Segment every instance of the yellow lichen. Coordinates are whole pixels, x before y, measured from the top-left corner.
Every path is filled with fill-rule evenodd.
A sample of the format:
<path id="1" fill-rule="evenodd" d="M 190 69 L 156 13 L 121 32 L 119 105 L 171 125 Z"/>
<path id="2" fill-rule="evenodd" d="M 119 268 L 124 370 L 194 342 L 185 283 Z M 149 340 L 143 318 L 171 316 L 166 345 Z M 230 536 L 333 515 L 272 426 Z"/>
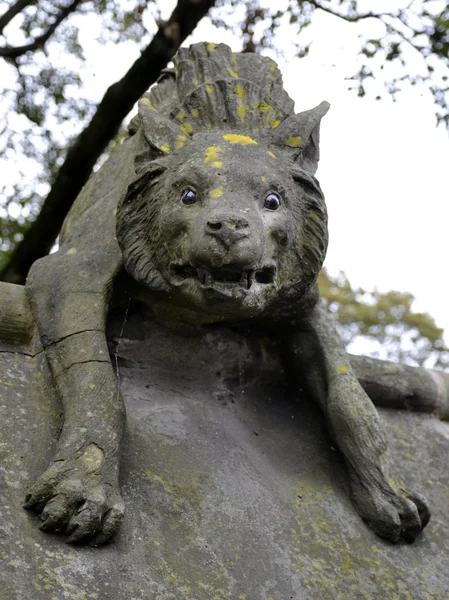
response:
<path id="1" fill-rule="evenodd" d="M 247 111 L 248 111 L 249 107 L 246 105 L 242 105 L 237 107 L 237 113 L 241 119 L 244 119 Z"/>
<path id="2" fill-rule="evenodd" d="M 207 50 L 210 52 L 216 51 L 216 44 L 212 42 L 209 42 L 207 45 Z"/>
<path id="3" fill-rule="evenodd" d="M 265 102 L 266 101 L 261 101 L 259 104 L 258 109 L 259 107 L 260 112 L 264 113 L 273 111 L 273 107 Z"/>
<path id="4" fill-rule="evenodd" d="M 95 444 L 91 443 L 86 449 L 83 454 L 76 459 L 76 464 L 88 473 L 92 473 L 100 469 L 104 461 L 104 452 Z"/>
<path id="5" fill-rule="evenodd" d="M 232 77 L 236 79 L 239 77 L 236 71 L 231 68 L 231 67 L 226 68 L 231 76 Z"/>
<path id="6" fill-rule="evenodd" d="M 337 371 L 341 373 L 345 373 L 348 372 L 349 368 L 346 366 L 342 365 L 342 366 L 337 367 Z"/>
<path id="7" fill-rule="evenodd" d="M 214 87 L 211 85 L 209 84 L 205 86 L 206 92 L 210 94 L 214 92 Z"/>
<path id="8" fill-rule="evenodd" d="M 235 134 L 224 134 L 222 138 L 230 143 L 244 145 L 257 144 L 257 141 L 256 141 L 250 137 L 245 135 Z"/>
<path id="9" fill-rule="evenodd" d="M 279 126 L 280 122 L 280 121 L 281 120 L 277 119 L 273 121 L 271 125 L 272 128 L 277 128 Z"/>
<path id="10" fill-rule="evenodd" d="M 200 113 L 198 109 L 192 109 L 190 113 L 193 118 L 198 118 Z"/>
<path id="11" fill-rule="evenodd" d="M 70 248 L 66 253 L 68 255 L 73 255 L 77 253 L 77 249 L 74 247 Z"/>
<path id="12" fill-rule="evenodd" d="M 288 138 L 285 142 L 287 146 L 292 147 L 299 147 L 301 143 L 301 137 L 299 136 L 295 136 Z"/>
<path id="13" fill-rule="evenodd" d="M 179 127 L 181 127 L 181 128 L 186 134 L 191 135 L 193 134 L 193 129 L 190 123 L 185 123 Z"/>
<path id="14" fill-rule="evenodd" d="M 212 190 L 211 189 L 210 196 L 213 198 L 218 198 L 222 196 L 223 194 L 223 188 L 221 187 L 219 187 Z"/>
<path id="15" fill-rule="evenodd" d="M 205 164 L 209 164 L 214 162 L 217 161 L 219 154 L 222 150 L 223 149 L 219 146 L 214 145 L 207 147 L 205 154 L 204 162 Z"/>
<path id="16" fill-rule="evenodd" d="M 168 144 L 163 144 L 161 147 L 162 151 L 167 154 L 171 153 L 170 152 L 170 148 Z"/>
<path id="17" fill-rule="evenodd" d="M 181 121 L 186 118 L 186 113 L 182 110 L 178 112 L 176 116 L 177 120 Z"/>
<path id="18" fill-rule="evenodd" d="M 265 176 L 261 176 L 261 181 L 265 183 L 266 183 L 267 180 Z"/>
<path id="19" fill-rule="evenodd" d="M 149 98 L 145 97 L 142 97 L 140 100 L 141 103 L 144 104 L 153 110 L 156 110 L 152 104 Z"/>
<path id="20" fill-rule="evenodd" d="M 238 84 L 237 84 L 235 89 L 236 93 L 236 94 L 240 100 L 244 100 L 245 98 L 245 91 L 242 85 Z"/>
<path id="21" fill-rule="evenodd" d="M 177 141 L 175 143 L 175 148 L 178 149 L 182 147 L 187 138 L 186 136 L 181 134 L 182 135 L 178 135 Z"/>
<path id="22" fill-rule="evenodd" d="M 276 159 L 276 155 L 271 151 L 267 151 L 267 153 L 271 158 Z"/>

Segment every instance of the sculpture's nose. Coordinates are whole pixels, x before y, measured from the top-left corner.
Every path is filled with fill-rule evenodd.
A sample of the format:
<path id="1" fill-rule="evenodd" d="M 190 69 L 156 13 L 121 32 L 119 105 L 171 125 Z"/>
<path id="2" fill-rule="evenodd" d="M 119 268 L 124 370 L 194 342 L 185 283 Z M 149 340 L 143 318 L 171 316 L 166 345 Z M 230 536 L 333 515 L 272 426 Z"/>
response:
<path id="1" fill-rule="evenodd" d="M 241 217 L 223 216 L 217 216 L 217 217 L 209 219 L 206 224 L 206 230 L 207 234 L 218 238 L 228 246 L 237 241 L 249 235 L 249 224 L 247 220 Z"/>

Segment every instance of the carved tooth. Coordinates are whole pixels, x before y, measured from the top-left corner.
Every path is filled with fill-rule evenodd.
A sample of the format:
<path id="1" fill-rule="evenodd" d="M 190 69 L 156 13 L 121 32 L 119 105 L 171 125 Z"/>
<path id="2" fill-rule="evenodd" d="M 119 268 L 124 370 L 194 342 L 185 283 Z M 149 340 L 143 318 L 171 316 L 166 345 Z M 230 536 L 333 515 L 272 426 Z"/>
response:
<path id="1" fill-rule="evenodd" d="M 239 284 L 242 287 L 247 288 L 248 286 L 248 273 L 247 271 L 243 271 L 240 279 Z"/>
<path id="2" fill-rule="evenodd" d="M 205 285 L 208 286 L 212 286 L 213 282 L 213 278 L 209 270 L 204 270 L 205 276 Z"/>
<path id="3" fill-rule="evenodd" d="M 197 271 L 198 278 L 200 283 L 203 285 L 204 285 L 205 281 L 205 270 L 202 268 L 198 268 Z"/>
<path id="4" fill-rule="evenodd" d="M 255 279 L 255 272 L 254 270 L 250 270 L 249 272 L 248 270 L 247 281 L 247 289 L 250 289 Z"/>

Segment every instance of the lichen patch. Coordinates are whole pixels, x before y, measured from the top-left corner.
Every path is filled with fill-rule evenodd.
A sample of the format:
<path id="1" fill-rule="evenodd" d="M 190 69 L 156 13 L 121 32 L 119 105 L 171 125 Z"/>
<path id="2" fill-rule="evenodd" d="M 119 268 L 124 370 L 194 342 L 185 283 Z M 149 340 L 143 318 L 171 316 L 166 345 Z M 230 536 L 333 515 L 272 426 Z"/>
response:
<path id="1" fill-rule="evenodd" d="M 222 196 L 224 192 L 222 187 L 219 187 L 212 190 L 211 189 L 210 196 L 213 198 L 218 198 Z"/>
<path id="2" fill-rule="evenodd" d="M 156 111 L 155 107 L 152 104 L 152 103 L 150 99 L 146 97 L 142 97 L 140 100 L 140 103 L 145 105 L 151 109 L 155 111 Z"/>
<path id="3" fill-rule="evenodd" d="M 301 137 L 299 136 L 295 136 L 288 138 L 285 142 L 287 146 L 295 148 L 300 146 L 301 142 Z"/>
<path id="4" fill-rule="evenodd" d="M 190 123 L 185 123 L 180 126 L 180 128 L 188 135 L 192 135 L 193 133 L 193 129 Z"/>
<path id="5" fill-rule="evenodd" d="M 204 163 L 207 164 L 211 164 L 214 166 L 218 166 L 213 164 L 213 163 L 217 162 L 218 157 L 219 159 L 219 154 L 222 150 L 223 149 L 219 146 L 214 145 L 207 147 L 205 154 Z M 221 167 L 221 162 L 220 165 Z"/>
<path id="6" fill-rule="evenodd" d="M 248 136 L 239 134 L 224 134 L 223 139 L 228 142 L 234 144 L 239 144 L 244 146 L 253 144 L 257 144 L 257 141 Z"/>
<path id="7" fill-rule="evenodd" d="M 261 101 L 259 104 L 258 109 L 259 107 L 260 112 L 264 113 L 273 111 L 273 107 L 265 102 L 266 101 Z"/>
<path id="8" fill-rule="evenodd" d="M 177 141 L 175 143 L 175 148 L 178 149 L 182 148 L 182 147 L 187 139 L 187 137 L 186 136 L 181 134 L 182 135 L 178 135 Z"/>
<path id="9" fill-rule="evenodd" d="M 237 97 L 241 100 L 244 100 L 246 95 L 245 91 L 242 85 L 241 84 L 237 84 L 235 89 Z"/>
<path id="10" fill-rule="evenodd" d="M 244 119 L 246 114 L 249 109 L 250 108 L 246 105 L 242 105 L 237 107 L 237 112 L 238 116 L 242 119 Z"/>

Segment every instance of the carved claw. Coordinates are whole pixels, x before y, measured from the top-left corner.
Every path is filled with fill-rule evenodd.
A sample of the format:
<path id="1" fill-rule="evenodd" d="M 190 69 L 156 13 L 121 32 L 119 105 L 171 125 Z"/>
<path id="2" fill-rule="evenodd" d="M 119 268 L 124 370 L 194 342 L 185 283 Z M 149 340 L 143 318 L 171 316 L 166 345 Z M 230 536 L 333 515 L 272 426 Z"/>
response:
<path id="1" fill-rule="evenodd" d="M 352 473 L 351 482 L 352 498 L 358 512 L 372 530 L 378 535 L 393 542 L 405 541 L 411 544 L 425 527 L 430 519 L 430 511 L 424 497 L 419 494 L 409 494 L 403 490 L 397 491 L 386 482 L 380 485 L 362 481 Z"/>
<path id="2" fill-rule="evenodd" d="M 100 469 L 90 467 L 86 468 L 82 461 L 78 459 L 56 462 L 44 473 L 32 487 L 27 495 L 24 507 L 39 514 L 42 521 L 40 529 L 46 532 L 64 532 L 67 536 L 66 542 L 70 543 L 89 542 L 94 545 L 104 544 L 112 538 L 117 531 L 124 516 L 124 503 L 118 491 L 118 487 L 105 482 Z"/>

